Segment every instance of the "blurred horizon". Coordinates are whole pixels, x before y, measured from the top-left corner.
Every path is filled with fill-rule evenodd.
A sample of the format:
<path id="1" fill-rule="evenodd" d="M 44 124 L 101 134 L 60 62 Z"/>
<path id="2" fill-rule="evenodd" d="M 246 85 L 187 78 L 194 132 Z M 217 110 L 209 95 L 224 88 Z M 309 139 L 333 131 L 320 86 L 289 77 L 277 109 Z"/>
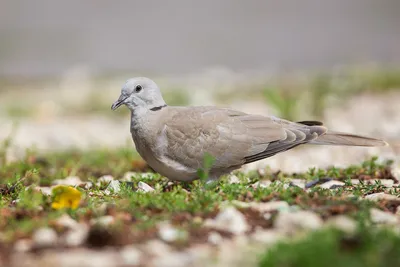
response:
<path id="1" fill-rule="evenodd" d="M 238 72 L 253 70 L 280 71 L 333 68 L 337 66 L 375 63 L 384 66 L 399 66 L 400 58 L 400 15 L 400 1 L 392 0 L 375 1 L 371 0 L 336 1 L 306 0 L 300 4 L 295 0 L 279 1 L 231 1 L 227 0 L 192 2 L 177 0 L 168 2 L 156 1 L 79 1 L 57 2 L 45 0 L 35 1 L 16 1 L 4 0 L 0 12 L 0 77 L 49 77 L 62 75 L 72 69 L 83 68 L 94 74 L 140 73 L 150 75 L 177 75 L 200 72 L 212 68 L 222 67 Z"/>

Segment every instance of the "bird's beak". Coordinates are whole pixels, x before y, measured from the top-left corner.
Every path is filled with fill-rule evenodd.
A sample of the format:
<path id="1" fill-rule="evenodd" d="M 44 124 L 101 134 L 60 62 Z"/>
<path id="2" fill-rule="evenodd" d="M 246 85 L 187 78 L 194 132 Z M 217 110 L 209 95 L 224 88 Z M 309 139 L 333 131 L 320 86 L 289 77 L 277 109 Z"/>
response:
<path id="1" fill-rule="evenodd" d="M 112 110 L 115 110 L 123 104 L 124 104 L 124 101 L 130 96 L 125 96 L 121 95 L 118 100 L 113 103 L 111 107 Z"/>

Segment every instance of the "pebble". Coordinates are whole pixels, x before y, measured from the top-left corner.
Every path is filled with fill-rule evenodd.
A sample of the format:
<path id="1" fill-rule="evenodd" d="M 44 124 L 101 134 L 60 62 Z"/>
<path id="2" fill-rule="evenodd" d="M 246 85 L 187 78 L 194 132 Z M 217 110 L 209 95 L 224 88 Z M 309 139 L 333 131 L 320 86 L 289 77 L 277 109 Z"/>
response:
<path id="1" fill-rule="evenodd" d="M 131 266 L 136 266 L 140 264 L 142 255 L 141 251 L 136 248 L 135 246 L 131 245 L 124 247 L 120 252 L 122 260 L 124 265 Z"/>
<path id="2" fill-rule="evenodd" d="M 121 188 L 121 182 L 117 180 L 113 180 L 111 181 L 110 181 L 105 191 L 106 194 L 108 195 L 112 193 L 116 193 L 120 192 Z"/>
<path id="3" fill-rule="evenodd" d="M 89 232 L 89 228 L 86 224 L 80 223 L 75 228 L 70 230 L 66 233 L 64 235 L 62 238 L 63 245 L 64 244 L 69 247 L 76 247 L 82 245 L 86 240 Z"/>
<path id="4" fill-rule="evenodd" d="M 237 235 L 243 234 L 249 230 L 249 226 L 246 220 L 244 215 L 234 207 L 227 207 L 218 213 L 215 219 L 209 219 L 204 222 L 206 226 L 218 229 L 225 230 Z"/>
<path id="5" fill-rule="evenodd" d="M 120 180 L 126 182 L 131 182 L 132 180 L 132 178 L 134 178 L 138 176 L 139 174 L 136 172 L 127 172 L 122 176 L 124 177 Z"/>
<path id="6" fill-rule="evenodd" d="M 144 246 L 145 251 L 149 254 L 156 257 L 160 257 L 170 253 L 171 251 L 171 247 L 165 243 L 159 240 L 155 239 L 154 239 L 146 242 L 146 243 Z"/>
<path id="7" fill-rule="evenodd" d="M 215 231 L 211 232 L 210 232 L 208 236 L 208 242 L 213 245 L 219 245 L 223 240 L 222 236 L 217 232 L 213 232 Z"/>
<path id="8" fill-rule="evenodd" d="M 364 196 L 366 197 L 364 198 L 372 201 L 389 200 L 398 200 L 399 198 L 393 195 L 382 192 L 378 193 L 374 193 L 369 195 Z"/>
<path id="9" fill-rule="evenodd" d="M 327 189 L 334 189 L 342 187 L 346 184 L 345 183 L 340 181 L 335 180 L 331 180 L 331 181 L 326 182 L 320 185 L 320 188 Z"/>
<path id="10" fill-rule="evenodd" d="M 288 185 L 292 186 L 296 186 L 302 189 L 306 189 L 305 188 L 306 181 L 302 179 L 291 179 L 290 182 L 290 184 Z"/>
<path id="11" fill-rule="evenodd" d="M 136 191 L 141 192 L 145 192 L 143 193 L 152 192 L 156 190 L 149 185 L 148 184 L 141 181 L 139 181 L 138 186 L 138 190 Z"/>
<path id="12" fill-rule="evenodd" d="M 187 233 L 172 226 L 171 224 L 167 223 L 160 223 L 158 227 L 159 228 L 158 233 L 159 236 L 163 241 L 168 242 L 173 242 L 179 240 L 185 240 L 187 237 Z"/>
<path id="13" fill-rule="evenodd" d="M 285 211 L 289 209 L 289 204 L 285 201 L 272 201 L 268 202 L 253 202 L 249 203 L 249 206 L 261 212 L 269 212 L 277 210 L 280 211 Z"/>
<path id="14" fill-rule="evenodd" d="M 20 252 L 22 253 L 30 251 L 32 248 L 32 240 L 26 239 L 19 239 L 21 240 L 17 240 L 14 245 L 14 251 L 16 252 Z"/>
<path id="15" fill-rule="evenodd" d="M 63 251 L 51 251 L 46 254 L 48 260 L 47 264 L 43 264 L 43 261 L 39 261 L 42 263 L 40 266 L 58 266 L 62 267 L 66 266 L 71 267 L 100 267 L 121 266 L 121 260 L 120 254 L 110 249 L 110 250 L 105 249 L 103 250 L 95 250 L 83 248 L 78 248 L 76 249 L 69 249 L 67 252 Z"/>
<path id="16" fill-rule="evenodd" d="M 282 232 L 291 234 L 301 230 L 314 230 L 318 229 L 322 227 L 323 223 L 322 219 L 315 213 L 310 211 L 297 211 L 293 212 L 279 212 L 274 222 L 274 228 Z"/>
<path id="17" fill-rule="evenodd" d="M 56 231 L 51 228 L 46 228 L 40 228 L 33 233 L 32 239 L 34 247 L 43 248 L 55 246 L 58 240 L 58 237 Z"/>
<path id="18" fill-rule="evenodd" d="M 331 178 L 322 178 L 320 179 L 315 179 L 307 183 L 305 186 L 306 189 L 311 188 L 319 184 L 322 184 L 328 182 L 332 180 Z"/>
<path id="19" fill-rule="evenodd" d="M 91 182 L 86 182 L 84 185 L 84 189 L 89 190 L 92 188 L 93 188 L 94 184 Z"/>
<path id="20" fill-rule="evenodd" d="M 381 184 L 388 188 L 392 188 L 394 186 L 395 182 L 394 180 L 390 179 L 381 179 L 379 180 Z"/>
<path id="21" fill-rule="evenodd" d="M 67 214 L 63 214 L 62 216 L 57 219 L 56 219 L 55 223 L 56 225 L 64 227 L 69 229 L 73 229 L 79 226 L 79 223 L 73 219 L 68 215 Z"/>
<path id="22" fill-rule="evenodd" d="M 53 184 L 56 185 L 63 185 L 74 186 L 78 186 L 83 183 L 79 177 L 75 176 L 70 176 L 63 179 L 58 179 L 53 181 Z"/>
<path id="23" fill-rule="evenodd" d="M 87 237 L 89 230 L 89 226 L 83 223 L 79 223 L 66 214 L 65 214 L 58 218 L 55 223 L 59 226 L 63 226 L 69 230 L 61 237 L 61 242 L 68 247 L 74 247 L 82 245 L 85 241 Z"/>
<path id="24" fill-rule="evenodd" d="M 170 253 L 165 255 L 161 257 L 156 258 L 153 260 L 153 264 L 150 266 L 159 267 L 179 267 L 192 266 L 194 261 L 194 258 L 189 254 L 185 252 L 172 252 Z"/>
<path id="25" fill-rule="evenodd" d="M 262 181 L 258 181 L 251 185 L 251 187 L 255 189 L 258 188 L 267 188 L 271 186 L 272 182 L 269 180 L 260 180 Z"/>
<path id="26" fill-rule="evenodd" d="M 105 176 L 101 176 L 100 179 L 99 177 L 96 184 L 99 186 L 102 184 L 106 184 L 112 182 L 114 179 L 114 177 L 110 175 L 103 175 Z"/>
<path id="27" fill-rule="evenodd" d="M 238 184 L 240 183 L 240 179 L 235 175 L 233 174 L 229 176 L 228 179 L 228 183 L 231 184 Z"/>
<path id="28" fill-rule="evenodd" d="M 357 224 L 356 221 L 347 216 L 343 215 L 338 215 L 330 218 L 326 221 L 326 225 L 331 226 L 337 229 L 347 233 L 353 233 L 355 232 L 357 228 Z"/>
<path id="29" fill-rule="evenodd" d="M 110 215 L 105 215 L 107 216 L 104 216 L 92 219 L 90 222 L 91 226 L 92 225 L 98 224 L 104 226 L 112 225 L 110 224 L 114 223 L 115 219 L 114 217 Z"/>
<path id="30" fill-rule="evenodd" d="M 392 213 L 383 211 L 376 208 L 371 208 L 370 212 L 371 220 L 373 223 L 380 224 L 397 224 L 399 221 L 398 217 Z"/>
<path id="31" fill-rule="evenodd" d="M 52 193 L 52 188 L 50 187 L 35 187 L 44 195 L 48 195 L 49 197 Z"/>
<path id="32" fill-rule="evenodd" d="M 267 245 L 271 245 L 277 242 L 283 238 L 284 236 L 280 233 L 276 231 L 272 230 L 265 230 L 261 229 L 263 230 L 258 230 L 253 233 L 250 237 L 253 241 Z"/>

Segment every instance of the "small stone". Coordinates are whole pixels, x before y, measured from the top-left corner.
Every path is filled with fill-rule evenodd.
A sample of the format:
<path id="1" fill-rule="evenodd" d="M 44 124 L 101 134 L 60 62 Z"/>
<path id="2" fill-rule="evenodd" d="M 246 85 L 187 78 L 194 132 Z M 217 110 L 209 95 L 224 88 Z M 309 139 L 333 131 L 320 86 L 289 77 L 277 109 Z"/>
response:
<path id="1" fill-rule="evenodd" d="M 320 185 L 320 188 L 327 189 L 334 189 L 342 187 L 346 184 L 345 183 L 340 181 L 335 180 L 331 180 L 331 181 L 326 182 Z"/>
<path id="2" fill-rule="evenodd" d="M 83 183 L 79 177 L 75 176 L 70 176 L 63 179 L 58 179 L 53 181 L 53 184 L 56 185 L 63 185 L 74 186 L 78 186 Z"/>
<path id="3" fill-rule="evenodd" d="M 283 238 L 283 235 L 280 233 L 276 231 L 272 230 L 257 230 L 252 234 L 250 238 L 254 241 L 260 243 L 267 245 L 271 245 L 277 242 Z"/>
<path id="4" fill-rule="evenodd" d="M 67 214 L 63 214 L 62 216 L 58 218 L 55 222 L 56 225 L 64 227 L 69 229 L 73 229 L 77 227 L 79 224 L 78 222 L 73 219 L 68 215 Z"/>
<path id="5" fill-rule="evenodd" d="M 113 181 L 114 179 L 114 177 L 110 175 L 103 175 L 105 176 L 101 176 L 100 179 L 99 177 L 96 184 L 99 186 L 102 184 L 107 184 Z"/>
<path id="6" fill-rule="evenodd" d="M 344 232 L 349 233 L 353 233 L 355 232 L 357 228 L 357 224 L 356 221 L 347 216 L 343 215 L 338 215 L 330 218 L 326 221 L 326 225 L 332 226 L 333 227 Z"/>
<path id="7" fill-rule="evenodd" d="M 110 224 L 114 223 L 115 219 L 114 217 L 110 215 L 106 215 L 101 217 L 92 219 L 90 222 L 91 225 L 99 224 L 100 225 L 105 226 L 112 225 Z"/>
<path id="8" fill-rule="evenodd" d="M 279 212 L 274 222 L 274 228 L 280 231 L 285 233 L 292 234 L 302 230 L 315 230 L 320 228 L 323 224 L 322 219 L 318 215 L 313 212 L 309 211 L 296 211 L 294 212 Z"/>
<path id="9" fill-rule="evenodd" d="M 157 257 L 161 257 L 167 254 L 170 254 L 171 250 L 171 247 L 165 243 L 159 240 L 156 239 L 154 240 L 147 241 L 145 245 L 144 246 L 147 253 L 153 256 Z"/>
<path id="10" fill-rule="evenodd" d="M 159 229 L 158 234 L 161 239 L 166 242 L 173 242 L 178 240 L 182 240 L 186 239 L 187 235 L 186 232 L 185 232 L 174 227 L 171 224 L 167 223 L 160 223 L 159 225 Z"/>
<path id="11" fill-rule="evenodd" d="M 217 232 L 213 232 L 215 231 L 211 232 L 210 232 L 208 236 L 208 242 L 213 245 L 219 245 L 223 240 L 222 236 Z"/>
<path id="12" fill-rule="evenodd" d="M 84 185 L 84 189 L 89 190 L 92 188 L 94 187 L 92 186 L 94 186 L 92 182 L 86 182 Z"/>
<path id="13" fill-rule="evenodd" d="M 394 185 L 394 180 L 390 179 L 372 179 L 370 180 L 364 180 L 363 183 L 367 185 L 374 185 L 378 183 L 379 183 L 384 186 L 388 188 L 392 188 Z"/>
<path id="14" fill-rule="evenodd" d="M 185 252 L 172 252 L 168 254 L 167 254 L 162 257 L 156 258 L 153 261 L 153 265 L 151 266 L 158 267 L 180 267 L 193 266 L 194 261 L 193 256 Z"/>
<path id="15" fill-rule="evenodd" d="M 389 212 L 385 212 L 376 208 L 371 208 L 370 212 L 371 220 L 373 223 L 380 224 L 397 224 L 399 221 L 396 215 L 393 214 Z"/>
<path id="16" fill-rule="evenodd" d="M 233 207 L 229 207 L 219 212 L 215 219 L 211 220 L 210 219 L 206 220 L 205 225 L 211 227 L 222 230 L 225 230 L 237 235 L 243 234 L 249 230 L 249 226 L 243 214 Z"/>
<path id="17" fill-rule="evenodd" d="M 393 195 L 382 192 L 378 193 L 375 193 L 365 196 L 365 200 L 366 199 L 373 201 L 388 200 L 398 200 L 399 198 Z"/>
<path id="18" fill-rule="evenodd" d="M 283 201 L 272 201 L 268 202 L 253 202 L 249 203 L 250 207 L 251 207 L 261 212 L 271 212 L 276 210 L 281 211 L 286 211 L 289 209 L 289 205 L 287 202 Z"/>
<path id="19" fill-rule="evenodd" d="M 155 189 L 148 185 L 148 184 L 141 181 L 139 181 L 138 186 L 138 192 L 145 192 L 143 193 L 151 192 L 155 191 Z"/>
<path id="20" fill-rule="evenodd" d="M 135 247 L 132 245 L 124 247 L 121 251 L 120 251 L 123 262 L 124 265 L 129 266 L 136 266 L 140 264 L 142 255 L 141 251 L 140 251 Z"/>
<path id="21" fill-rule="evenodd" d="M 360 180 L 358 179 L 351 179 L 351 183 L 352 185 L 356 185 L 360 184 Z"/>
<path id="22" fill-rule="evenodd" d="M 388 188 L 392 188 L 394 185 L 394 183 L 395 181 L 391 179 L 381 179 L 379 180 L 381 184 Z"/>
<path id="23" fill-rule="evenodd" d="M 267 173 L 266 169 L 264 168 L 261 168 L 257 169 L 257 172 L 260 177 L 264 177 Z"/>
<path id="24" fill-rule="evenodd" d="M 38 190 L 44 195 L 50 196 L 52 193 L 52 188 L 50 187 L 37 187 Z"/>
<path id="25" fill-rule="evenodd" d="M 45 248 L 55 246 L 58 240 L 58 238 L 57 234 L 54 229 L 48 228 L 40 228 L 34 232 L 32 237 L 33 245 L 36 247 L 41 248 Z"/>
<path id="26" fill-rule="evenodd" d="M 302 179 L 291 179 L 290 182 L 290 184 L 288 185 L 292 186 L 296 186 L 302 189 L 306 189 L 305 188 L 306 181 Z"/>
<path id="27" fill-rule="evenodd" d="M 323 178 L 319 179 L 315 179 L 309 182 L 305 185 L 305 188 L 308 189 L 320 184 L 322 184 L 332 180 L 331 178 Z"/>
<path id="28" fill-rule="evenodd" d="M 79 267 L 83 266 L 88 267 L 99 267 L 122 266 L 121 262 L 122 260 L 119 253 L 110 249 L 106 249 L 98 250 L 83 248 L 78 248 L 74 249 L 70 249 L 66 251 L 63 250 L 61 251 L 56 250 L 42 253 L 38 261 L 40 266 L 58 266 Z M 32 266 L 32 264 L 28 264 L 25 266 Z"/>
<path id="29" fill-rule="evenodd" d="M 62 238 L 62 243 L 66 245 L 68 247 L 76 247 L 82 245 L 86 240 L 89 232 L 89 228 L 86 224 L 80 223 L 74 227 L 74 228 L 66 232 Z"/>
<path id="30" fill-rule="evenodd" d="M 235 175 L 233 174 L 229 176 L 228 179 L 228 183 L 231 184 L 238 184 L 240 183 L 240 179 Z"/>
<path id="31" fill-rule="evenodd" d="M 134 178 L 139 175 L 138 174 L 137 172 L 126 172 L 121 180 L 122 181 L 126 182 L 130 182 L 134 179 L 131 178 Z"/>
<path id="32" fill-rule="evenodd" d="M 120 181 L 116 180 L 112 180 L 108 185 L 105 191 L 105 192 L 107 195 L 112 193 L 116 193 L 120 192 L 121 187 L 119 186 L 121 185 Z"/>
<path id="33" fill-rule="evenodd" d="M 26 239 L 19 239 L 21 240 L 17 240 L 14 245 L 14 250 L 15 252 L 19 252 L 24 253 L 30 251 L 32 248 L 33 247 L 32 240 Z"/>
<path id="34" fill-rule="evenodd" d="M 258 181 L 251 185 L 251 187 L 255 189 L 258 188 L 267 188 L 271 186 L 272 182 L 269 180 L 261 180 L 263 181 Z"/>

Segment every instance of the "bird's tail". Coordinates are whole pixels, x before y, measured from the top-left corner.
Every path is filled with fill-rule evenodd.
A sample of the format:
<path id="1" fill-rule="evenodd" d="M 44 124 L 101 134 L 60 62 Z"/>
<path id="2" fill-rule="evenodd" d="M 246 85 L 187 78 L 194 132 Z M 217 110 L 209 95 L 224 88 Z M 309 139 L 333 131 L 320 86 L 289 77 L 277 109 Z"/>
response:
<path id="1" fill-rule="evenodd" d="M 353 146 L 362 146 L 367 147 L 382 146 L 386 146 L 388 145 L 385 141 L 378 139 L 357 135 L 346 133 L 328 131 L 328 132 L 309 142 L 309 144 L 324 145 L 330 145 Z"/>

